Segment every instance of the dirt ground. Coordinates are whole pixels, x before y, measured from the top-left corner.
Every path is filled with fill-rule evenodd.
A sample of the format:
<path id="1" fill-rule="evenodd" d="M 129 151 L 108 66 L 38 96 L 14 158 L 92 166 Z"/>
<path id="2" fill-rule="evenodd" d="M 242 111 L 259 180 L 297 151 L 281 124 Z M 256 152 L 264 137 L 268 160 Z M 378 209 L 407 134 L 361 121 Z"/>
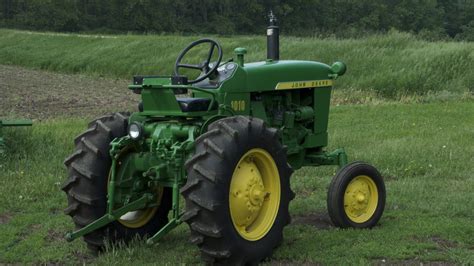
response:
<path id="1" fill-rule="evenodd" d="M 0 119 L 10 118 L 28 118 L 36 120 L 41 120 L 59 117 L 85 117 L 90 118 L 117 111 L 136 111 L 139 96 L 128 90 L 127 86 L 131 81 L 78 75 L 63 74 L 34 70 L 13 66 L 0 65 Z"/>

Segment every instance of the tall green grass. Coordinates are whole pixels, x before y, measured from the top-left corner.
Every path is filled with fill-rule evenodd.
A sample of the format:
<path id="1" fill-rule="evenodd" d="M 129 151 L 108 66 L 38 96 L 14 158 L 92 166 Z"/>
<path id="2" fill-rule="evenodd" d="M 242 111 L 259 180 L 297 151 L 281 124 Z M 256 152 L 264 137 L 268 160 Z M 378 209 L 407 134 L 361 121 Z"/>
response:
<path id="1" fill-rule="evenodd" d="M 329 64 L 337 60 L 342 60 L 348 64 L 348 72 L 338 83 L 338 88 L 355 90 L 374 91 L 381 95 L 391 97 L 403 95 L 424 94 L 435 91 L 449 91 L 453 93 L 472 93 L 474 89 L 474 43 L 462 42 L 429 42 L 420 40 L 407 33 L 392 32 L 386 35 L 376 35 L 363 39 L 321 39 L 313 38 L 281 37 L 281 59 L 296 59 L 321 61 Z M 150 35 L 146 36 L 128 35 L 89 36 L 85 35 L 44 33 L 9 30 L 0 30 L 0 64 L 8 64 L 69 73 L 82 73 L 129 79 L 133 74 L 171 74 L 174 62 L 180 50 L 192 41 L 203 36 Z M 248 51 L 246 61 L 264 60 L 266 55 L 265 36 L 255 36 L 213 37 L 219 40 L 224 48 L 224 59 L 232 58 L 235 47 L 246 47 Z M 195 59 L 204 54 L 196 54 Z"/>

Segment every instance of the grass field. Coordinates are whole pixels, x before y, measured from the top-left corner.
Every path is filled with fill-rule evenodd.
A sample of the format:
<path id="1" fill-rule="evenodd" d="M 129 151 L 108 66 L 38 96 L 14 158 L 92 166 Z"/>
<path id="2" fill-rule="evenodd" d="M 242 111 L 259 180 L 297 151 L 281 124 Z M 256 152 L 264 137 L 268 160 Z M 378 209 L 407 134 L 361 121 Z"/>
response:
<path id="1" fill-rule="evenodd" d="M 330 148 L 345 147 L 351 160 L 363 160 L 374 164 L 385 178 L 387 190 L 387 206 L 379 225 L 371 230 L 339 230 L 332 225 L 327 214 L 325 200 L 330 179 L 336 171 L 335 167 L 304 168 L 293 173 L 291 184 L 297 195 L 289 207 L 294 221 L 284 230 L 285 240 L 266 264 L 413 264 L 427 263 L 450 264 L 474 264 L 474 176 L 471 169 L 474 164 L 474 43 L 439 42 L 435 43 L 421 41 L 408 34 L 393 32 L 385 36 L 375 36 L 362 40 L 342 40 L 283 37 L 281 41 L 281 58 L 316 60 L 328 63 L 341 59 L 349 65 L 349 72 L 338 81 L 330 117 Z M 113 110 L 136 109 L 136 100 L 124 85 L 132 74 L 169 74 L 177 54 L 187 44 L 199 37 L 155 36 L 94 36 L 28 32 L 0 29 L 0 117 L 27 117 L 35 119 L 33 128 L 4 130 L 8 146 L 8 157 L 0 159 L 0 264 L 77 264 L 86 263 L 120 265 L 153 263 L 160 264 L 201 264 L 198 248 L 188 242 L 189 230 L 184 223 L 155 246 L 149 246 L 138 240 L 130 246 L 111 246 L 105 254 L 94 258 L 80 239 L 68 244 L 63 237 L 65 232 L 73 229 L 72 220 L 61 211 L 66 207 L 66 196 L 59 188 L 67 176 L 62 160 L 73 151 L 73 138 L 84 130 L 90 117 Z M 243 46 L 248 49 L 247 61 L 264 59 L 265 40 L 263 36 L 239 36 L 235 37 L 217 37 L 224 46 L 226 60 L 234 47 Z M 25 68 L 80 74 L 71 75 L 29 70 Z"/>
<path id="2" fill-rule="evenodd" d="M 330 64 L 337 60 L 344 60 L 348 66 L 348 74 L 338 82 L 338 88 L 353 90 L 373 91 L 382 96 L 397 99 L 408 95 L 447 91 L 449 95 L 461 95 L 474 92 L 474 43 L 452 42 L 428 42 L 419 40 L 407 33 L 392 32 L 391 34 L 369 37 L 365 39 L 347 39 L 343 40 L 287 37 L 281 36 L 281 58 L 321 61 Z M 46 33 L 40 33 L 0 29 L 0 63 L 18 65 L 34 68 L 69 73 L 82 73 L 129 79 L 134 74 L 157 74 L 166 75 L 171 74 L 173 64 L 179 52 L 190 42 L 205 36 L 160 36 L 114 35 L 100 36 Z M 248 62 L 265 59 L 266 54 L 265 35 L 257 36 L 213 37 L 219 40 L 224 48 L 224 59 L 231 58 L 235 47 L 246 47 L 248 51 L 246 58 Z M 203 58 L 204 54 L 196 54 L 194 58 Z"/>
<path id="3" fill-rule="evenodd" d="M 292 178 L 292 187 L 298 193 L 290 208 L 294 221 L 285 230 L 285 239 L 281 247 L 277 249 L 269 263 L 312 263 L 335 264 L 400 263 L 404 264 L 435 263 L 474 263 L 474 214 L 471 207 L 474 202 L 472 166 L 474 162 L 474 106 L 471 101 L 451 101 L 446 103 L 416 104 L 345 105 L 332 107 L 330 130 L 330 148 L 345 147 L 352 159 L 369 161 L 380 169 L 386 181 L 388 196 L 386 210 L 379 226 L 372 230 L 340 230 L 333 227 L 328 219 L 325 203 L 327 186 L 336 169 L 331 167 L 319 168 L 305 168 L 296 172 Z M 100 264 L 187 263 L 191 264 L 200 263 L 198 248 L 186 242 L 189 234 L 186 224 L 181 226 L 163 239 L 157 246 L 147 246 L 140 241 L 129 247 L 111 247 L 108 253 L 96 258 L 88 254 L 81 240 L 66 244 L 62 234 L 72 228 L 72 221 L 61 212 L 66 205 L 65 195 L 59 188 L 66 175 L 62 161 L 72 150 L 72 138 L 86 127 L 87 120 L 73 118 L 46 120 L 29 129 L 6 130 L 10 156 L 0 166 L 0 263 L 75 263 L 88 262 Z"/>

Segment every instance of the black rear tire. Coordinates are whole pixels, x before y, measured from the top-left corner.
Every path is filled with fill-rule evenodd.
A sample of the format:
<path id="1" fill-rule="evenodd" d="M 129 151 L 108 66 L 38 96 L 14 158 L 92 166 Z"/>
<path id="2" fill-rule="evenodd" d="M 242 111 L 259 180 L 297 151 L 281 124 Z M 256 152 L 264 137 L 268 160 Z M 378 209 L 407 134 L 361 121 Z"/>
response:
<path id="1" fill-rule="evenodd" d="M 327 206 L 330 217 L 335 226 L 342 228 L 372 228 L 377 224 L 383 214 L 386 198 L 386 192 L 383 178 L 376 168 L 368 164 L 361 162 L 353 162 L 340 169 L 333 179 L 328 190 Z M 354 184 L 353 190 L 348 185 Z M 362 184 L 350 183 L 354 181 Z"/>
<path id="2" fill-rule="evenodd" d="M 89 128 L 75 139 L 75 152 L 64 161 L 68 171 L 68 178 L 61 189 L 67 194 L 68 206 L 65 210 L 66 214 L 72 217 L 76 229 L 82 228 L 104 215 L 106 211 L 108 177 L 111 164 L 111 159 L 109 153 L 109 144 L 115 138 L 127 135 L 128 113 L 116 113 L 98 118 L 89 124 Z M 142 237 L 153 235 L 168 222 L 168 213 L 171 207 L 171 190 L 165 188 L 161 199 L 161 203 L 154 215 L 146 224 L 138 228 L 129 228 L 116 221 L 104 227 L 94 231 L 84 236 L 84 240 L 87 244 L 89 249 L 95 252 L 103 250 L 107 241 L 115 242 L 120 241 L 128 242 L 135 237 Z"/>
<path id="3" fill-rule="evenodd" d="M 189 224 L 191 232 L 191 242 L 197 244 L 205 261 L 212 263 L 237 265 L 248 264 L 256 264 L 270 256 L 274 248 L 282 243 L 284 226 L 290 223 L 290 217 L 288 209 L 290 200 L 294 199 L 294 194 L 291 190 L 289 181 L 292 171 L 286 160 L 286 153 L 278 139 L 276 129 L 266 127 L 262 120 L 255 118 L 239 116 L 219 120 L 211 124 L 208 131 L 196 139 L 196 148 L 195 153 L 186 163 L 186 168 L 188 175 L 187 184 L 180 190 L 186 201 L 186 211 L 182 219 Z M 276 217 L 268 232 L 256 241 L 244 239 L 234 226 L 229 206 L 230 186 L 234 171 L 242 156 L 252 149 L 260 149 L 266 151 L 272 158 L 278 170 L 280 185 L 280 197 Z"/>

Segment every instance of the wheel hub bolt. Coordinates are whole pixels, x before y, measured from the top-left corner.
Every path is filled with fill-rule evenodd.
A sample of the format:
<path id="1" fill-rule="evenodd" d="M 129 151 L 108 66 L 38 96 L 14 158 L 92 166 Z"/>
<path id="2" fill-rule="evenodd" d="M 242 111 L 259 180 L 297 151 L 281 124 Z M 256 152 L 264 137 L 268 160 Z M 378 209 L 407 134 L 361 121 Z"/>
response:
<path id="1" fill-rule="evenodd" d="M 365 201 L 365 197 L 364 195 L 360 193 L 360 195 L 359 193 L 356 197 L 357 202 L 361 203 Z"/>

